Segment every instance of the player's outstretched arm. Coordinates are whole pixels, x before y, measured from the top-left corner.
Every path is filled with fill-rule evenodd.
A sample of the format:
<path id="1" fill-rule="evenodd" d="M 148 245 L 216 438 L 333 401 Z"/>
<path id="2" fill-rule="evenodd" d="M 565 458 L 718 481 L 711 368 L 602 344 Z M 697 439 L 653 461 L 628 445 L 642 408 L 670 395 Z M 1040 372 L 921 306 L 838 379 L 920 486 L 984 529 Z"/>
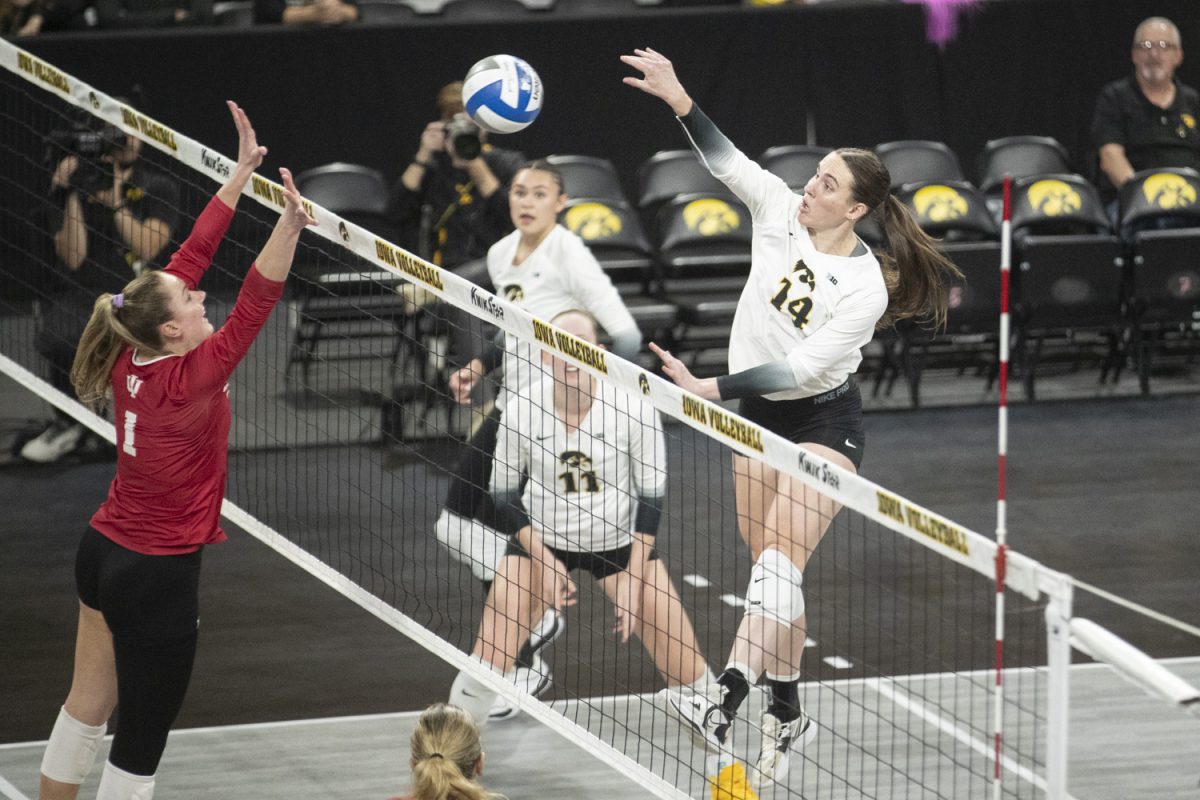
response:
<path id="1" fill-rule="evenodd" d="M 691 111 L 693 102 L 677 77 L 671 61 L 661 54 L 649 48 L 635 49 L 633 55 L 624 55 L 620 57 L 623 62 L 642 72 L 642 78 L 631 76 L 623 77 L 623 82 L 661 99 L 669 105 L 678 117 L 683 117 Z"/>
<path id="2" fill-rule="evenodd" d="M 280 172 L 283 182 L 286 205 L 256 262 L 256 268 L 261 275 L 270 280 L 280 282 L 284 281 L 290 272 L 300 234 L 306 226 L 315 225 L 316 221 L 304 208 L 299 194 L 295 187 L 290 170 L 281 167 Z"/>
<path id="3" fill-rule="evenodd" d="M 234 101 L 228 100 L 227 104 L 238 132 L 238 160 L 230 177 L 217 193 L 217 197 L 231 208 L 235 207 L 247 183 L 255 171 L 261 164 L 267 152 L 267 148 L 258 144 L 255 132 L 245 112 Z"/>

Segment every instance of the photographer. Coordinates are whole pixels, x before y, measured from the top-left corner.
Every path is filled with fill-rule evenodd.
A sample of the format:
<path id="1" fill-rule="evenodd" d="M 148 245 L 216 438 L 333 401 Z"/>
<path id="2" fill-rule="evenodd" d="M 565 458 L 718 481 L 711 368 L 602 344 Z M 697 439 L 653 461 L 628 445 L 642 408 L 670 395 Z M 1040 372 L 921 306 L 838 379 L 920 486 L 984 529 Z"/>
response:
<path id="1" fill-rule="evenodd" d="M 44 304 L 45 314 L 34 345 L 49 363 L 52 385 L 74 398 L 69 376 L 77 345 L 98 294 L 118 291 L 144 269 L 153 267 L 171 239 L 178 223 L 179 189 L 171 179 L 139 161 L 142 142 L 110 126 L 101 131 L 79 130 L 52 134 L 50 139 L 71 153 L 57 161 L 50 186 L 50 211 L 47 229 L 52 235 L 55 257 L 54 270 L 64 290 Z M 59 411 L 47 429 L 22 447 L 22 458 L 48 464 L 79 447 L 84 435 L 83 427 Z M 51 161 L 62 153 L 54 147 Z"/>
<path id="2" fill-rule="evenodd" d="M 490 246 L 512 230 L 508 205 L 507 189 L 512 177 L 525 159 L 520 153 L 493 147 L 486 142 L 486 133 L 473 124 L 464 112 L 461 81 L 442 87 L 437 100 L 438 119 L 424 127 L 414 159 L 405 169 L 393 190 L 391 214 L 401 228 L 404 244 L 436 264 L 453 269 L 469 261 L 483 258 Z"/>

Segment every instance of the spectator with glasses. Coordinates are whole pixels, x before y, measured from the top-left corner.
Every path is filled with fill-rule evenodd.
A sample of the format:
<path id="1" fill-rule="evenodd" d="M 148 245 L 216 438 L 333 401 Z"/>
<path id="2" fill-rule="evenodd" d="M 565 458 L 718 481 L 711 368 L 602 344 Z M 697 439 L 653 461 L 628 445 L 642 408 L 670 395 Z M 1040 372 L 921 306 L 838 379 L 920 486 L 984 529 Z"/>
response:
<path id="1" fill-rule="evenodd" d="M 1098 151 L 1100 172 L 1098 181 L 1115 223 L 1117 211 L 1116 197 L 1119 189 L 1138 170 L 1160 167 L 1188 167 L 1200 170 L 1200 92 L 1178 81 L 1175 74 L 1183 59 L 1180 31 L 1174 23 L 1164 17 L 1150 17 L 1136 28 L 1132 46 L 1133 74 L 1106 85 L 1099 95 L 1092 126 L 1093 141 Z"/>

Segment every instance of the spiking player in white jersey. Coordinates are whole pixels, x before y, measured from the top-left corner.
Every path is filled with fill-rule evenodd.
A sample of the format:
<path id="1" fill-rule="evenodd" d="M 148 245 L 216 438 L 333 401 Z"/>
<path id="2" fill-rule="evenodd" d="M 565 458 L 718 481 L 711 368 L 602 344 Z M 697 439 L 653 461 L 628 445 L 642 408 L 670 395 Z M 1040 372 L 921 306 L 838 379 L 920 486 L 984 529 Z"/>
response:
<path id="1" fill-rule="evenodd" d="M 665 101 L 678 116 L 702 162 L 750 208 L 753 222 L 752 267 L 731 328 L 729 375 L 699 381 L 672 354 L 650 345 L 663 360 L 663 371 L 683 388 L 708 399 L 741 399 L 740 414 L 853 473 L 861 464 L 865 443 L 860 394 L 851 377 L 873 332 L 907 316 L 943 323 L 946 311 L 945 275 L 959 273 L 889 192 L 890 175 L 873 152 L 843 147 L 826 156 L 800 195 L 737 150 L 694 103 L 676 77 L 671 61 L 651 49 L 638 50 L 621 58 L 643 74 L 623 81 Z M 675 694 L 670 701 L 699 742 L 713 751 L 725 744 L 729 729 L 752 684 L 765 677 L 771 699 L 761 719 L 762 747 L 751 781 L 758 788 L 786 775 L 790 749 L 815 737 L 816 727 L 798 702 L 800 666 L 807 630 L 802 582 L 804 567 L 841 506 L 800 482 L 748 457 L 734 455 L 735 488 L 740 532 L 756 560 L 747 589 L 746 609 L 726 667 L 717 683 L 699 695 Z M 879 214 L 892 254 L 877 258 L 855 233 L 855 224 L 869 213 Z"/>
<path id="2" fill-rule="evenodd" d="M 525 621 L 536 617 L 543 602 L 549 601 L 558 612 L 575 603 L 575 586 L 568 573 L 580 569 L 591 573 L 615 607 L 615 630 L 625 642 L 633 634 L 641 640 L 668 686 L 687 686 L 699 692 L 713 680 L 696 644 L 693 628 L 654 546 L 666 484 L 664 439 L 657 411 L 647 403 L 598 380 L 563 359 L 550 358 L 553 373 L 537 379 L 525 393 L 509 395 L 496 450 L 491 485 L 501 529 L 512 537 L 492 584 L 473 655 L 490 668 L 502 674 L 513 668 L 519 646 L 529 633 Z M 497 694 L 464 671 L 455 681 L 449 702 L 466 708 L 479 723 L 484 723 Z M 556 317 L 552 322 L 585 342 L 596 343 L 596 321 L 583 311 L 571 310 Z"/>
<path id="3" fill-rule="evenodd" d="M 559 170 L 541 159 L 519 169 L 511 183 L 509 205 L 515 230 L 488 249 L 487 270 L 498 295 L 534 315 L 547 320 L 566 310 L 579 307 L 591 313 L 611 336 L 613 353 L 629 359 L 636 355 L 641 345 L 641 333 L 608 276 L 580 238 L 556 222 L 567 201 Z M 445 507 L 436 523 L 436 536 L 454 556 L 467 563 L 488 590 L 508 540 L 496 531 L 495 506 L 487 490 L 502 412 L 507 398 L 520 395 L 543 374 L 539 352 L 529 344 L 503 337 L 488 344 L 481 355 L 450 376 L 450 390 L 459 403 L 468 403 L 478 379 L 503 364 L 503 386 L 495 406 L 469 440 L 469 448 L 452 477 Z M 547 690 L 551 674 L 537 652 L 562 632 L 561 619 L 549 609 L 520 653 L 512 679 L 534 695 Z M 502 700 L 495 709 L 494 720 L 509 716 L 516 711 Z"/>

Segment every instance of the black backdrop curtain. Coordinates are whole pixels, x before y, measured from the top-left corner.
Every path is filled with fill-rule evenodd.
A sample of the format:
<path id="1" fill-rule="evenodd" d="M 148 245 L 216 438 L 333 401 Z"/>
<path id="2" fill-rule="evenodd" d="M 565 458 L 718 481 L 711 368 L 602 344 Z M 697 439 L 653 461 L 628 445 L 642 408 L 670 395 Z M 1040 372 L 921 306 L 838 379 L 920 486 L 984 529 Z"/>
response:
<path id="1" fill-rule="evenodd" d="M 297 171 L 336 160 L 368 164 L 394 179 L 415 153 L 421 128 L 432 118 L 436 90 L 485 55 L 506 51 L 533 63 L 545 82 L 546 102 L 541 118 L 525 132 L 495 140 L 534 157 L 559 152 L 606 156 L 616 163 L 632 196 L 639 164 L 657 150 L 685 147 L 685 139 L 666 106 L 623 84 L 619 54 L 648 45 L 670 56 L 693 96 L 736 144 L 753 157 L 769 146 L 804 142 L 809 118 L 818 144 L 869 146 L 892 139 L 923 138 L 944 140 L 958 153 L 969 176 L 974 176 L 978 153 L 987 139 L 1021 133 L 1053 135 L 1067 146 L 1079 171 L 1091 171 L 1087 132 L 1092 106 L 1101 84 L 1128 73 L 1131 35 L 1139 20 L 1154 13 L 1170 16 L 1182 27 L 1184 44 L 1200 48 L 1200 20 L 1195 0 L 993 0 L 961 16 L 959 37 L 943 49 L 926 42 L 922 7 L 900 3 L 840 4 L 762 9 L 730 7 L 643 10 L 620 15 L 584 17 L 536 13 L 515 21 L 420 20 L 406 25 L 325 29 L 270 28 L 150 31 L 59 35 L 20 41 L 22 47 L 109 93 L 123 94 L 135 83 L 143 87 L 151 116 L 232 156 L 237 147 L 223 99 L 235 98 L 250 112 L 261 141 L 270 147 L 266 171 L 284 164 Z M 1180 77 L 1194 85 L 1200 82 L 1195 61 L 1184 63 Z"/>

